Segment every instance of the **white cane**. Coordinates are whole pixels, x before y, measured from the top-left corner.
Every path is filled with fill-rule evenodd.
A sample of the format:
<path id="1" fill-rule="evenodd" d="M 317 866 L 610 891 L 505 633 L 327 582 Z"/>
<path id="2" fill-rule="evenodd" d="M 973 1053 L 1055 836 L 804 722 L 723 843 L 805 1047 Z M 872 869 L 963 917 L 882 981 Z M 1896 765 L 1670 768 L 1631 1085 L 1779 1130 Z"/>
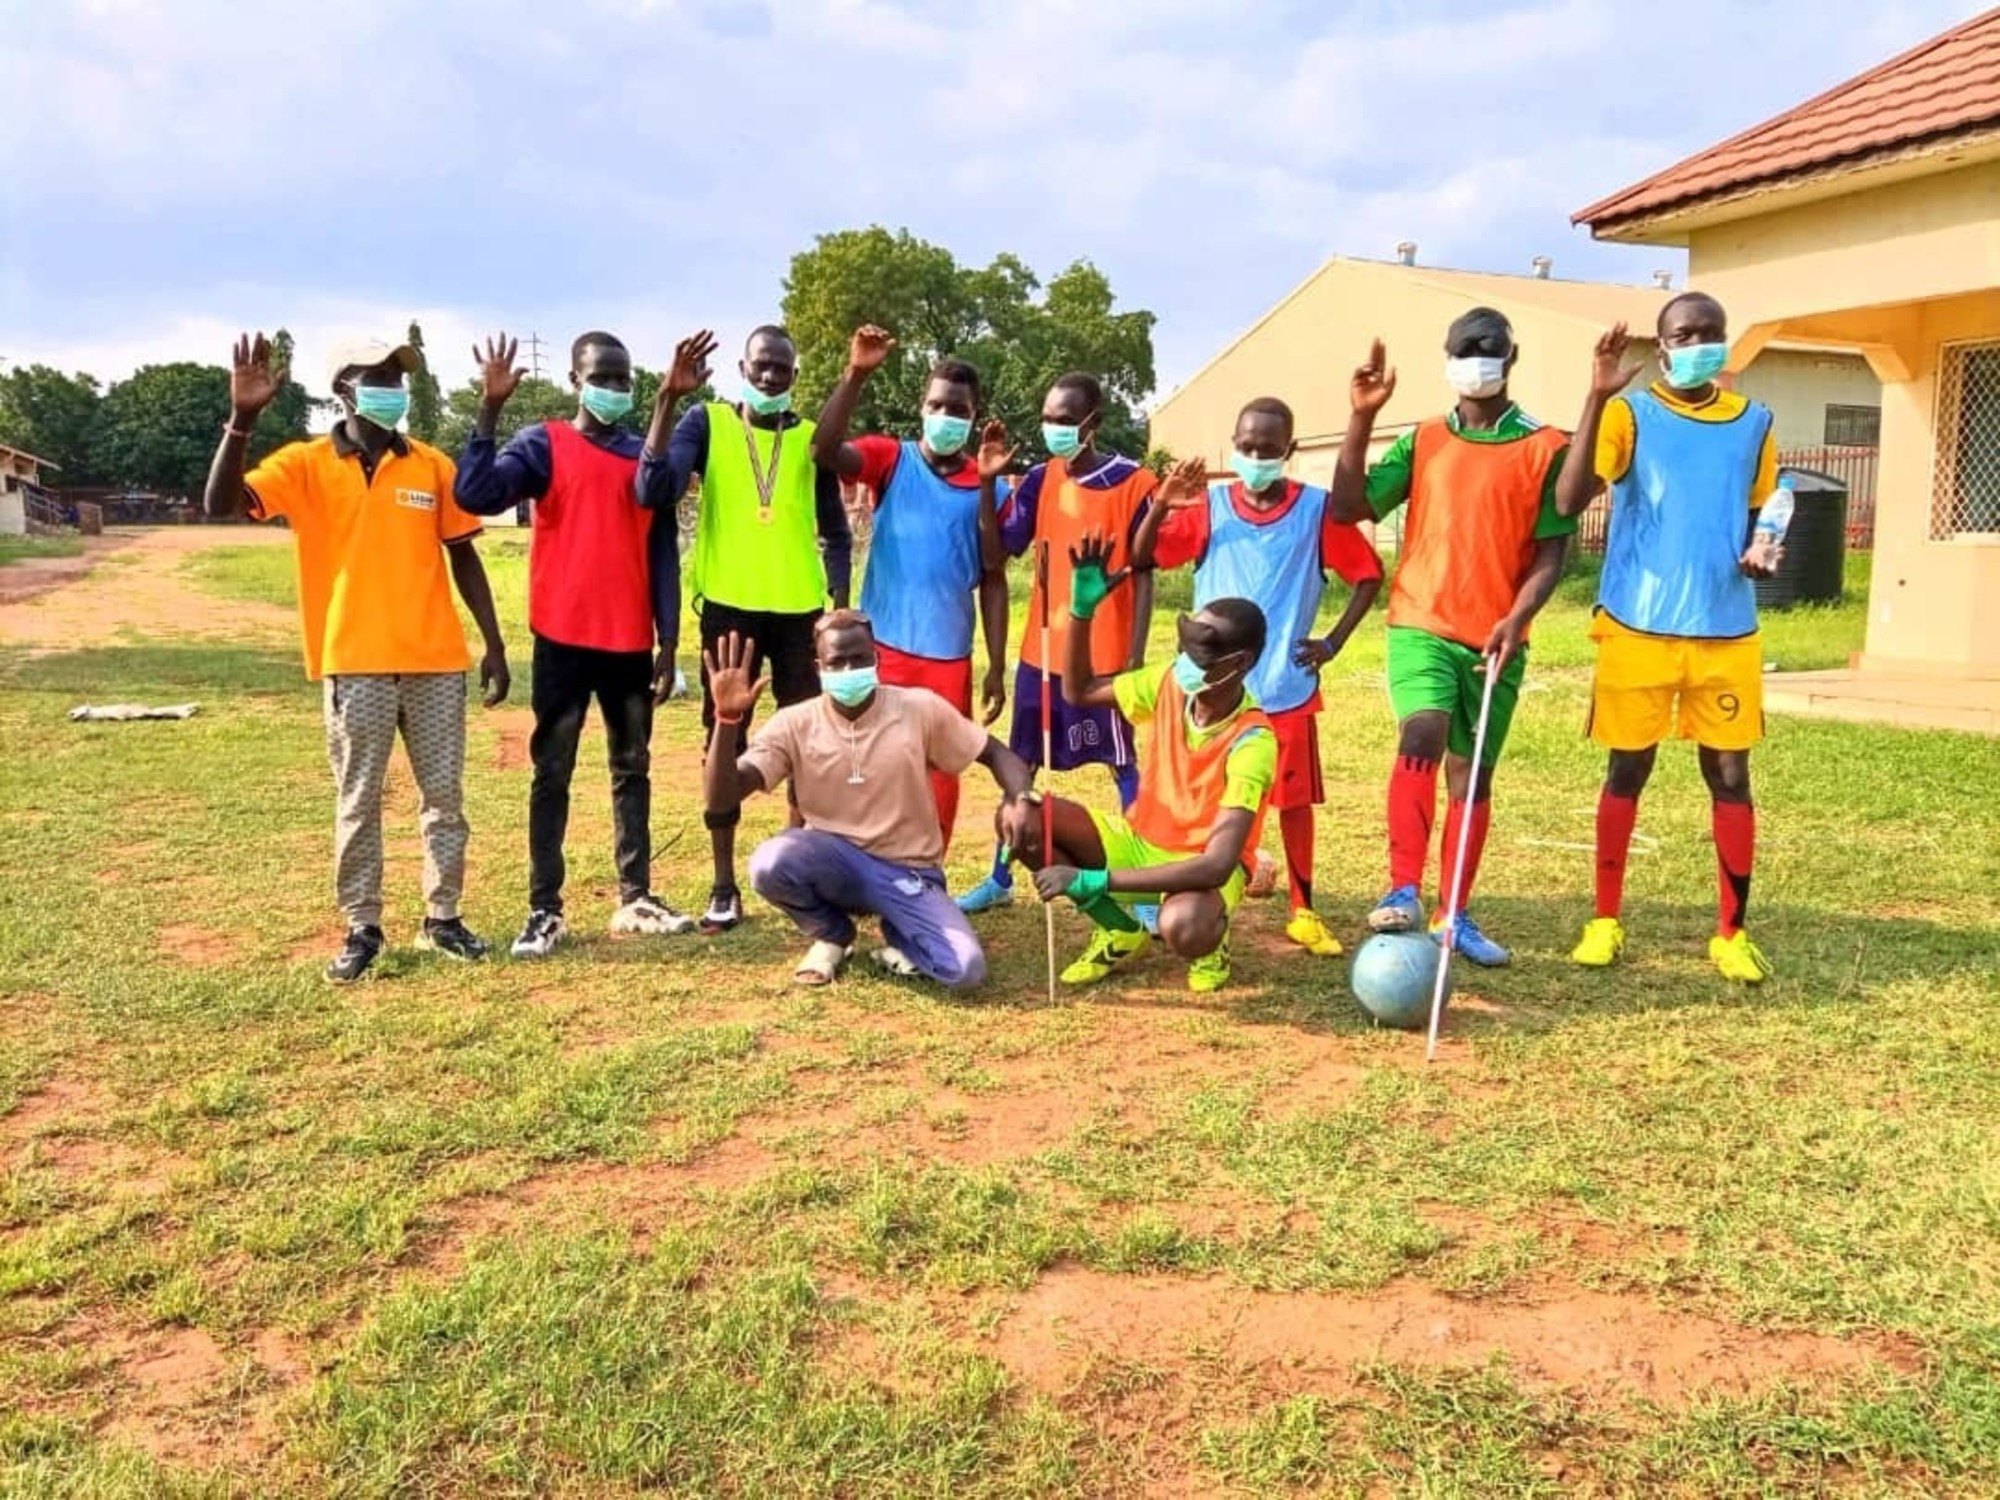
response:
<path id="1" fill-rule="evenodd" d="M 1051 696 L 1051 650 L 1049 541 L 1041 542 L 1038 563 L 1040 590 L 1040 681 L 1041 703 L 1042 769 L 1045 778 L 1052 775 L 1053 727 L 1053 706 Z M 1052 1007 L 1056 1002 L 1056 954 L 1055 909 L 1053 902 L 1044 901 L 1048 1000 Z M 1045 781 L 1042 793 L 1042 858 L 1044 866 L 1054 862 L 1052 793 Z"/>
<path id="2" fill-rule="evenodd" d="M 1459 830 L 1458 851 L 1444 915 L 1443 936 L 1429 1019 L 1426 1062 L 1435 1061 L 1444 1000 L 1448 989 L 1450 966 L 1456 943 L 1457 921 L 1462 901 L 1467 850 L 1478 790 L 1491 706 L 1501 667 L 1497 655 L 1485 658 L 1485 681 L 1474 737 L 1467 796 Z"/>

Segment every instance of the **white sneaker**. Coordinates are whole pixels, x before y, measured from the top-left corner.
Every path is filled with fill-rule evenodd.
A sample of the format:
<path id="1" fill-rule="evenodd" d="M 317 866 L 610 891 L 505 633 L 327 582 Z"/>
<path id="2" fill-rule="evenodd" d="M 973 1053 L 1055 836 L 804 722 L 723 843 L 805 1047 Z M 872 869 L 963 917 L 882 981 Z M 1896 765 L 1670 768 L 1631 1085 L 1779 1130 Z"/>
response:
<path id="1" fill-rule="evenodd" d="M 615 913 L 610 924 L 610 932 L 616 935 L 678 935 L 694 930 L 695 919 L 648 893 L 629 902 Z"/>
<path id="2" fill-rule="evenodd" d="M 510 952 L 514 958 L 539 958 L 549 956 L 567 935 L 566 923 L 560 913 L 537 909 L 531 913 L 520 935 L 512 941 Z"/>
<path id="3" fill-rule="evenodd" d="M 871 958 L 880 967 L 891 975 L 904 978 L 921 978 L 921 972 L 911 959 L 898 948 L 891 944 L 872 951 Z"/>

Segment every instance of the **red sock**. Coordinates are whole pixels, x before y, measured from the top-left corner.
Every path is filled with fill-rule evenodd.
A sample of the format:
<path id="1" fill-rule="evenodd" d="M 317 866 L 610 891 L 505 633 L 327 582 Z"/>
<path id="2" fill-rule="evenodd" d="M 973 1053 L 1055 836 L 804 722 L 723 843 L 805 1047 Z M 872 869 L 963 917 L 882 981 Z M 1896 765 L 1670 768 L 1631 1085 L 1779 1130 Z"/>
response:
<path id="1" fill-rule="evenodd" d="M 1491 820 L 1491 800 L 1487 799 L 1473 803 L 1467 842 L 1461 851 L 1460 832 L 1465 816 L 1465 803 L 1454 800 L 1449 805 L 1441 855 L 1441 881 L 1438 908 L 1441 912 L 1449 906 L 1456 872 L 1462 858 L 1465 876 L 1459 893 L 1458 910 L 1462 911 L 1469 906 Z"/>
<path id="2" fill-rule="evenodd" d="M 1618 795 L 1605 788 L 1601 793 L 1597 811 L 1596 834 L 1595 915 L 1600 918 L 1617 918 L 1620 914 L 1629 849 L 1636 822 L 1637 798 Z"/>
<path id="3" fill-rule="evenodd" d="M 1719 933 L 1725 937 L 1733 937 L 1744 925 L 1750 892 L 1755 848 L 1755 813 L 1753 804 L 1717 801 L 1712 804 L 1712 826 L 1718 861 L 1719 899 Z"/>
<path id="4" fill-rule="evenodd" d="M 1315 825 L 1312 805 L 1280 809 L 1280 826 L 1287 863 L 1292 909 L 1309 909 L 1312 905 L 1312 885 Z"/>
<path id="5" fill-rule="evenodd" d="M 1421 885 L 1427 860 L 1431 831 L 1435 816 L 1438 761 L 1399 754 L 1389 783 L 1388 809 L 1390 885 L 1394 888 Z"/>

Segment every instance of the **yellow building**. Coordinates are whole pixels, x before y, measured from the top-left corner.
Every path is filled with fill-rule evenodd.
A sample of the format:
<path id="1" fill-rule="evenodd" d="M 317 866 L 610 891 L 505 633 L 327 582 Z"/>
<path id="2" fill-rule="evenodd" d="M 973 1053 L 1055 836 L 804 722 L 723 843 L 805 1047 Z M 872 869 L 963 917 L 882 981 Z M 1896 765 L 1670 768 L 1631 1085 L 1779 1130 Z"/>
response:
<path id="1" fill-rule="evenodd" d="M 1862 678 L 1942 674 L 1989 683 L 2000 676 L 2000 9 L 1995 9 L 1765 123 L 1590 206 L 1574 216 L 1600 239 L 1688 248 L 1691 283 L 1724 302 L 1734 335 L 1731 368 L 1742 369 L 1773 344 L 1859 348 L 1883 383 L 1873 577 Z"/>
<path id="2" fill-rule="evenodd" d="M 1181 457 L 1201 456 L 1218 470 L 1227 458 L 1236 415 L 1248 398 L 1277 395 L 1293 406 L 1300 449 L 1293 476 L 1322 485 L 1329 479 L 1349 416 L 1348 381 L 1374 337 L 1383 339 L 1398 374 L 1398 391 L 1375 426 L 1378 448 L 1421 420 L 1444 411 L 1455 399 L 1444 381 L 1443 337 L 1451 321 L 1472 307 L 1489 305 L 1510 318 L 1521 352 L 1510 390 L 1522 409 L 1546 422 L 1568 428 L 1583 403 L 1595 341 L 1612 322 L 1625 321 L 1640 339 L 1637 357 L 1652 358 L 1654 321 L 1670 292 L 1663 288 L 1460 271 L 1408 263 L 1337 257 L 1329 261 L 1150 412 L 1150 442 Z M 1879 403 L 1879 385 L 1865 360 L 1851 352 L 1793 346 L 1783 342 L 1767 348 L 1737 386 L 1774 407 L 1784 447 L 1850 440 L 1854 423 L 1865 430 Z"/>

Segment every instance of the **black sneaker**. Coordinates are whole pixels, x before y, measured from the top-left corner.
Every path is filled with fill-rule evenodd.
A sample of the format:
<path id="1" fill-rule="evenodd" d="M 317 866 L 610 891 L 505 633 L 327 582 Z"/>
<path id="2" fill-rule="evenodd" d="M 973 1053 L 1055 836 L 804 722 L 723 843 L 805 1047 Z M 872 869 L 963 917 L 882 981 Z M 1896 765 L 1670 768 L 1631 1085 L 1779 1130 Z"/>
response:
<path id="1" fill-rule="evenodd" d="M 567 933 L 566 923 L 561 913 L 538 908 L 531 912 L 521 933 L 511 944 L 511 955 L 516 959 L 545 957 L 552 953 Z"/>
<path id="2" fill-rule="evenodd" d="M 728 931 L 741 924 L 744 918 L 740 893 L 735 886 L 717 886 L 712 889 L 708 909 L 700 919 L 700 929 L 704 934 L 713 935 Z"/>
<path id="3" fill-rule="evenodd" d="M 324 976 L 329 983 L 348 984 L 361 979 L 379 955 L 386 941 L 382 930 L 374 925 L 350 928 L 340 953 L 325 967 Z"/>
<path id="4" fill-rule="evenodd" d="M 417 947 L 434 950 L 448 957 L 463 961 L 475 961 L 485 958 L 490 950 L 488 944 L 470 931 L 459 917 L 443 920 L 426 918 L 417 939 Z"/>

